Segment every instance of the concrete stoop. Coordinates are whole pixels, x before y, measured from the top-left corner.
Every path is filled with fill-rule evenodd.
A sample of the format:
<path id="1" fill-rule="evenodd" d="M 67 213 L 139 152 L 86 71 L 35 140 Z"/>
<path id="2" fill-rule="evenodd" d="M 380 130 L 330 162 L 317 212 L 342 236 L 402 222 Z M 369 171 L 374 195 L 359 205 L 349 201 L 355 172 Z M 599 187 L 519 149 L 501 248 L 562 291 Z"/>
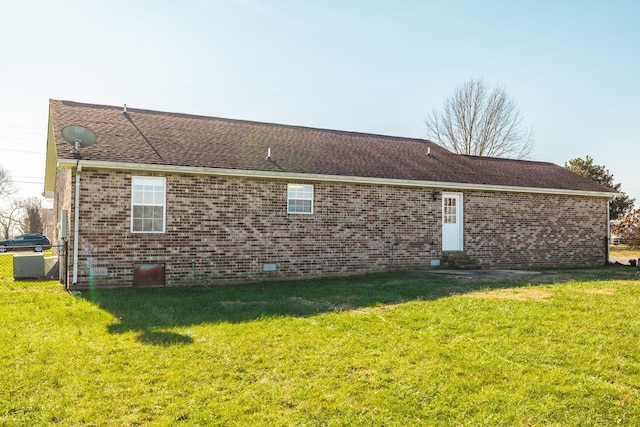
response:
<path id="1" fill-rule="evenodd" d="M 469 269 L 481 269 L 479 262 L 461 251 L 457 251 L 453 252 L 442 252 L 442 268 L 462 270 Z"/>

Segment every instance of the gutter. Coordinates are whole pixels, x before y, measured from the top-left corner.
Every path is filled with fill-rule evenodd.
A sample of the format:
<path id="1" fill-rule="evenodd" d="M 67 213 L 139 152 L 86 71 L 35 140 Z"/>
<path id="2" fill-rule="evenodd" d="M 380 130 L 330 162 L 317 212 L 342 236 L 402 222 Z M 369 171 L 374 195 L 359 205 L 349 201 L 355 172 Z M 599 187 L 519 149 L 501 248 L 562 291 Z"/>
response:
<path id="1" fill-rule="evenodd" d="M 74 214 L 74 242 L 73 249 L 73 273 L 72 284 L 73 286 L 77 285 L 78 269 L 78 260 L 79 238 L 79 213 L 80 191 L 80 175 L 82 168 L 82 164 L 80 164 L 80 160 L 78 159 L 75 166 L 76 171 L 75 182 L 75 191 Z"/>
<path id="2" fill-rule="evenodd" d="M 435 188 L 444 188 L 452 190 L 471 190 L 558 195 L 598 197 L 613 199 L 618 193 L 596 191 L 527 187 L 447 182 L 381 178 L 333 175 L 279 172 L 216 168 L 132 163 L 109 162 L 85 160 L 82 164 L 87 168 L 114 170 L 125 170 L 129 171 L 204 175 L 215 176 L 225 176 L 249 178 L 276 179 L 335 182 L 361 184 Z M 71 159 L 58 159 L 57 166 L 61 168 L 72 168 L 77 166 L 75 161 Z"/>
<path id="3" fill-rule="evenodd" d="M 611 234 L 610 227 L 611 220 L 610 219 L 610 203 L 607 203 L 607 211 L 606 215 L 607 221 L 606 248 L 606 256 L 605 265 L 608 265 L 610 261 L 610 238 Z"/>

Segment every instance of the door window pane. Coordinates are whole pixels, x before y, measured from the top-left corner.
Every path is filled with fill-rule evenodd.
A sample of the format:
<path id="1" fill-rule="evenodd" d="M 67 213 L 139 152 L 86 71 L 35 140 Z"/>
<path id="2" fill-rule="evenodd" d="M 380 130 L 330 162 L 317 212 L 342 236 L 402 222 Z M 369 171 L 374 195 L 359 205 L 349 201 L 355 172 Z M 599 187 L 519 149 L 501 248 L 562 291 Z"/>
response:
<path id="1" fill-rule="evenodd" d="M 444 206 L 443 217 L 444 223 L 449 224 L 455 224 L 457 219 L 457 213 L 456 198 L 448 198 L 448 197 L 444 199 Z"/>

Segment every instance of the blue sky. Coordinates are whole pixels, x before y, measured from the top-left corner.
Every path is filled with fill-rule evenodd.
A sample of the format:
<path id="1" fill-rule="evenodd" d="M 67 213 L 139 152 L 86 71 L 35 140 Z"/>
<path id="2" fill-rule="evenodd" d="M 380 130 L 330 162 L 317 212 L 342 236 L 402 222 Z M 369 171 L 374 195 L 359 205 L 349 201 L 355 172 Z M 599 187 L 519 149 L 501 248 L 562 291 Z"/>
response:
<path id="1" fill-rule="evenodd" d="M 483 78 L 490 85 L 500 85 L 514 97 L 527 125 L 535 130 L 536 147 L 531 159 L 563 164 L 570 159 L 590 155 L 596 163 L 607 167 L 625 192 L 640 203 L 640 83 L 640 1 L 342 1 L 244 0 L 120 1 L 57 1 L 3 0 L 0 17 L 0 165 L 10 171 L 25 197 L 42 192 L 49 98 L 177 112 L 410 137 L 425 137 L 424 119 L 433 108 L 438 108 L 452 90 L 470 78 Z"/>

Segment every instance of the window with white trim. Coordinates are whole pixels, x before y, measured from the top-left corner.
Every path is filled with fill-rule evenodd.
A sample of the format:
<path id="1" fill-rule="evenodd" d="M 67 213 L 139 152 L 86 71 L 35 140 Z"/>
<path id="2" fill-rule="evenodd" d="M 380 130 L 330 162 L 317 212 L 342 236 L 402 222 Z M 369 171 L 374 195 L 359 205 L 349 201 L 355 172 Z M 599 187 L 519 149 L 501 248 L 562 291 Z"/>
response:
<path id="1" fill-rule="evenodd" d="M 456 197 L 445 197 L 443 201 L 444 207 L 443 216 L 444 214 L 444 223 L 449 224 L 455 224 L 457 219 L 457 212 Z"/>
<path id="2" fill-rule="evenodd" d="M 132 177 L 131 229 L 132 233 L 163 233 L 165 230 L 166 179 L 163 177 Z"/>
<path id="3" fill-rule="evenodd" d="M 313 185 L 293 184 L 288 184 L 288 213 L 293 214 L 313 214 Z"/>

